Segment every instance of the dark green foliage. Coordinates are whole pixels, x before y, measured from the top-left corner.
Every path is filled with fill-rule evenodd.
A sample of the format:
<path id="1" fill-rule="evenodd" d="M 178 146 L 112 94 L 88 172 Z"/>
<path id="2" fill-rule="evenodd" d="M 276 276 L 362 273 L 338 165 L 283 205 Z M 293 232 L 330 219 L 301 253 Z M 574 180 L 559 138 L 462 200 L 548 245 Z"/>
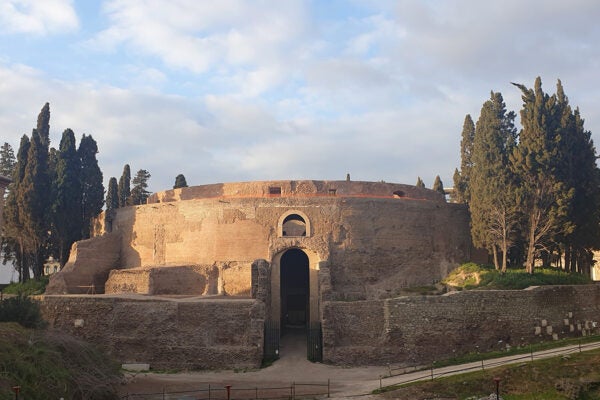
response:
<path id="1" fill-rule="evenodd" d="M 50 116 L 50 112 L 49 103 L 45 103 L 38 116 L 36 130 L 40 136 L 41 142 L 45 147 L 47 151 L 50 143 L 49 134 L 50 125 L 49 127 Z"/>
<path id="2" fill-rule="evenodd" d="M 134 186 L 131 191 L 131 203 L 134 205 L 138 205 L 145 204 L 150 192 L 147 191 L 148 184 L 147 183 L 151 175 L 147 170 L 141 169 L 137 173 L 132 182 Z"/>
<path id="3" fill-rule="evenodd" d="M 48 174 L 48 152 L 38 132 L 34 130 L 31 137 L 31 145 L 28 153 L 24 176 L 19 188 L 17 198 L 17 203 L 20 213 L 20 221 L 24 236 L 24 247 L 32 258 L 31 267 L 36 278 L 40 277 L 43 272 L 43 264 L 45 257 L 45 245 L 48 238 L 48 233 L 50 226 L 50 219 L 49 194 L 51 190 Z"/>
<path id="4" fill-rule="evenodd" d="M 82 216 L 81 212 L 82 196 L 82 191 L 80 179 L 81 163 L 76 150 L 74 134 L 72 130 L 68 129 L 63 132 L 56 168 L 56 179 L 54 183 L 55 194 L 54 201 L 52 205 L 53 225 L 53 232 L 54 240 L 57 244 L 60 264 L 62 267 L 67 261 L 71 245 L 81 237 L 82 227 Z"/>
<path id="5" fill-rule="evenodd" d="M 559 236 L 566 235 L 573 231 L 573 224 L 568 218 L 568 211 L 574 195 L 574 189 L 569 187 L 561 178 L 562 158 L 558 144 L 563 134 L 560 121 L 562 116 L 556 95 L 550 96 L 542 91 L 541 80 L 538 76 L 533 90 L 521 85 L 516 85 L 522 90 L 523 108 L 521 112 L 521 123 L 523 127 L 519 137 L 519 144 L 513 153 L 512 164 L 518 179 L 517 197 L 520 201 L 519 206 L 524 216 L 524 232 L 527 245 L 526 260 L 526 268 L 529 273 L 533 273 L 536 252 L 540 249 L 550 248 Z"/>
<path id="6" fill-rule="evenodd" d="M 421 188 L 425 188 L 425 185 L 423 181 L 419 176 L 415 185 L 417 187 Z"/>
<path id="7" fill-rule="evenodd" d="M 49 281 L 49 276 L 43 276 L 38 280 L 28 280 L 27 282 L 19 283 L 11 283 L 1 291 L 5 294 L 11 294 L 28 296 L 33 295 L 44 294 L 47 285 Z"/>
<path id="8" fill-rule="evenodd" d="M 81 139 L 77 153 L 80 161 L 81 169 L 80 177 L 81 191 L 81 204 L 82 226 L 81 238 L 86 239 L 90 237 L 90 231 L 93 218 L 97 217 L 102 210 L 104 202 L 104 196 L 103 175 L 98 165 L 96 155 L 98 152 L 97 144 L 91 135 L 87 136 L 84 134 Z"/>
<path id="9" fill-rule="evenodd" d="M 183 174 L 178 174 L 175 179 L 175 183 L 173 187 L 173 189 L 181 188 L 184 187 L 188 187 L 185 177 Z"/>
<path id="10" fill-rule="evenodd" d="M 469 187 L 472 165 L 473 167 L 472 157 L 475 133 L 475 126 L 471 117 L 469 114 L 466 114 L 461 135 L 461 169 L 458 175 L 455 171 L 454 188 L 454 193 L 453 200 L 460 203 L 468 203 L 470 199 Z"/>
<path id="11" fill-rule="evenodd" d="M 437 175 L 434 181 L 432 188 L 433 190 L 438 192 L 442 194 L 443 195 L 445 195 L 443 184 L 439 175 Z"/>
<path id="12" fill-rule="evenodd" d="M 470 190 L 472 194 L 469 204 L 471 213 L 471 231 L 474 244 L 479 247 L 488 249 L 493 255 L 496 268 L 506 271 L 508 252 L 516 235 L 516 229 L 519 219 L 515 198 L 516 180 L 510 170 L 509 157 L 516 145 L 516 130 L 514 126 L 515 113 L 507 111 L 501 94 L 492 92 L 489 100 L 484 103 L 477 123 L 471 156 L 470 181 Z M 501 268 L 498 259 L 498 248 L 503 256 Z"/>
<path id="13" fill-rule="evenodd" d="M 14 169 L 16 165 L 16 160 L 14 152 L 12 148 L 9 143 L 5 142 L 0 149 L 0 175 L 7 177 L 12 177 Z"/>
<path id="14" fill-rule="evenodd" d="M 14 323 L 1 323 L 0 328 L 0 370 L 2 374 L 0 381 L 0 399 L 14 399 L 14 394 L 10 388 L 17 383 L 21 386 L 20 398 L 31 400 L 40 400 L 64 398 L 73 399 L 105 400 L 118 398 L 116 388 L 120 379 L 120 373 L 118 365 L 93 346 L 66 334 L 54 331 L 34 330 L 26 329 Z"/>
<path id="15" fill-rule="evenodd" d="M 1 301 L 0 302 L 0 322 L 15 322 L 26 328 L 40 328 L 44 326 L 45 322 L 42 318 L 38 304 L 24 295 L 20 294 L 16 296 L 7 298 Z"/>
<path id="16" fill-rule="evenodd" d="M 130 167 L 127 163 L 124 167 L 123 172 L 119 180 L 118 185 L 118 189 L 119 207 L 123 207 L 129 205 L 130 205 L 130 200 L 131 192 L 130 188 L 131 180 L 131 174 Z"/>
<path id="17" fill-rule="evenodd" d="M 118 185 L 115 177 L 111 177 L 109 180 L 108 189 L 106 199 L 105 225 L 106 232 L 112 232 L 112 223 L 116 209 L 119 208 Z"/>

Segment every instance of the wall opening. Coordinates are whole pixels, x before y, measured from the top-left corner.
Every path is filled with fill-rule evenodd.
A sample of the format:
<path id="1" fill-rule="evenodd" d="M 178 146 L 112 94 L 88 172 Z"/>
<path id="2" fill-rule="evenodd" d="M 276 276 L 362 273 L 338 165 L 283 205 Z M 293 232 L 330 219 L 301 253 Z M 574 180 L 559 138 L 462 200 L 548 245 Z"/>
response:
<path id="1" fill-rule="evenodd" d="M 300 215 L 296 214 L 290 214 L 283 220 L 282 229 L 282 236 L 306 236 L 306 223 L 304 219 Z"/>
<path id="2" fill-rule="evenodd" d="M 280 288 L 281 320 L 282 336 L 286 330 L 293 329 L 305 328 L 309 320 L 309 303 L 310 299 L 309 280 L 309 258 L 302 250 L 294 248 L 286 251 L 281 257 L 280 266 Z"/>

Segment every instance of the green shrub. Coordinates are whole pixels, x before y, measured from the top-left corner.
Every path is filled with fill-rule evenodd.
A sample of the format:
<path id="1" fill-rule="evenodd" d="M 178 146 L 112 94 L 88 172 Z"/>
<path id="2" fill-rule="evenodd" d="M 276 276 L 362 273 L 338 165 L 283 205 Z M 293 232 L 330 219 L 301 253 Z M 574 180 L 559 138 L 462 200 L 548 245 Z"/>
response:
<path id="1" fill-rule="evenodd" d="M 2 292 L 8 294 L 25 295 L 26 296 L 38 294 L 43 294 L 47 285 L 49 281 L 49 276 L 43 276 L 38 279 L 30 279 L 23 283 L 12 283 L 6 287 Z"/>
<path id="2" fill-rule="evenodd" d="M 27 328 L 40 328 L 44 326 L 45 322 L 42 318 L 38 304 L 27 297 L 23 295 L 18 295 L 14 297 L 10 297 L 0 301 L 0 322 L 15 322 Z"/>

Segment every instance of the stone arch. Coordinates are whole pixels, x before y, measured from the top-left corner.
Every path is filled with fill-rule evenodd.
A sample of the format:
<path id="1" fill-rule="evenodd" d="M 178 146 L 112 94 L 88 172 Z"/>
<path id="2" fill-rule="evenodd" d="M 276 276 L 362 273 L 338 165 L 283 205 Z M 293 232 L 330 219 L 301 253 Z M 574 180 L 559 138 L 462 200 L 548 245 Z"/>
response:
<path id="1" fill-rule="evenodd" d="M 278 231 L 278 237 L 310 237 L 312 233 L 312 229 L 310 220 L 306 214 L 298 210 L 289 210 L 280 216 L 277 227 Z"/>
<path id="2" fill-rule="evenodd" d="M 291 251 L 304 253 L 308 261 L 308 282 L 307 323 L 320 321 L 319 306 L 318 283 L 319 263 L 319 259 L 316 253 L 308 249 L 297 246 L 292 246 L 281 250 L 274 254 L 271 261 L 271 319 L 275 321 L 280 321 L 282 312 L 281 287 L 282 257 L 284 262 L 286 261 L 284 255 Z"/>

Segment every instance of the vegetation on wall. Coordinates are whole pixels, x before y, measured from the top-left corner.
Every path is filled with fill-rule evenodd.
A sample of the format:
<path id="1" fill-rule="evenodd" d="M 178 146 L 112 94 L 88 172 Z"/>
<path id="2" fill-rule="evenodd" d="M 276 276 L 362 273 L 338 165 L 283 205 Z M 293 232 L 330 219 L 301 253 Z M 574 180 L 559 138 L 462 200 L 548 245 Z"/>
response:
<path id="1" fill-rule="evenodd" d="M 589 131 L 585 130 L 583 120 L 578 109 L 571 107 L 559 79 L 554 95 L 546 94 L 542 89 L 541 79 L 537 77 L 533 90 L 521 84 L 514 84 L 522 93 L 523 106 L 520 112 L 521 131 L 517 132 L 514 125 L 515 113 L 507 111 L 500 93 L 491 93 L 490 99 L 484 103 L 475 126 L 468 114 L 463 127 L 461 146 L 461 170 L 455 171 L 453 200 L 468 204 L 472 217 L 471 232 L 473 241 L 477 246 L 487 249 L 492 256 L 495 268 L 506 272 L 507 264 L 524 265 L 527 272 L 532 275 L 537 260 L 542 259 L 544 266 L 557 265 L 568 271 L 574 271 L 589 275 L 592 263 L 592 250 L 600 247 L 600 171 L 596 165 L 596 151 Z"/>

